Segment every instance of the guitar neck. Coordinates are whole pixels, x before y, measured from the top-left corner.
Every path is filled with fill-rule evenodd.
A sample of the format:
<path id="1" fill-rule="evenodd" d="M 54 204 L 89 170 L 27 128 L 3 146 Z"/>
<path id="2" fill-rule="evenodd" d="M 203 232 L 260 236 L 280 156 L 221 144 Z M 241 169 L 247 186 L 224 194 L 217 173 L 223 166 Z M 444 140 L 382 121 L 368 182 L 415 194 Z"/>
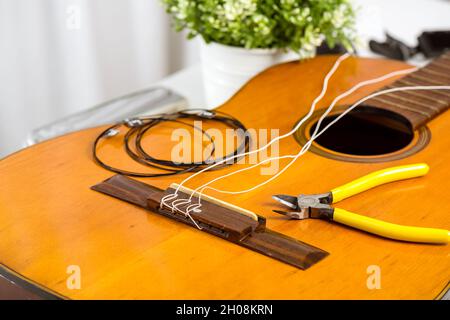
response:
<path id="1" fill-rule="evenodd" d="M 446 110 L 450 107 L 450 91 L 444 90 L 416 90 L 412 91 L 399 91 L 387 93 L 379 96 L 374 97 L 366 101 L 365 104 L 371 106 L 395 112 L 405 117 L 411 124 L 413 129 L 417 129 L 431 120 Z M 450 85 L 450 52 L 447 52 L 436 59 L 424 67 L 408 75 L 381 89 L 382 90 L 410 86 L 437 86 Z"/>

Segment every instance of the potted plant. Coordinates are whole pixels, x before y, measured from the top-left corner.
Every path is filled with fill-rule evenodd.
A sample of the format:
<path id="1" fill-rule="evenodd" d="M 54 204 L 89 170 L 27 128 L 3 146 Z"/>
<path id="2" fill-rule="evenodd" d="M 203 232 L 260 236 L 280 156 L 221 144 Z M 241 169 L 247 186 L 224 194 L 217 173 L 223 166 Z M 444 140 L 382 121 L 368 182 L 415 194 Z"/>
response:
<path id="1" fill-rule="evenodd" d="M 162 0 L 168 13 L 172 16 L 174 28 L 178 31 L 188 29 L 188 38 L 193 38 L 199 35 L 203 38 L 201 52 L 206 96 L 208 105 L 212 107 L 224 102 L 250 78 L 262 70 L 276 63 L 313 57 L 316 53 L 316 49 L 324 43 L 332 48 L 338 43 L 350 51 L 355 37 L 355 13 L 349 0 Z"/>

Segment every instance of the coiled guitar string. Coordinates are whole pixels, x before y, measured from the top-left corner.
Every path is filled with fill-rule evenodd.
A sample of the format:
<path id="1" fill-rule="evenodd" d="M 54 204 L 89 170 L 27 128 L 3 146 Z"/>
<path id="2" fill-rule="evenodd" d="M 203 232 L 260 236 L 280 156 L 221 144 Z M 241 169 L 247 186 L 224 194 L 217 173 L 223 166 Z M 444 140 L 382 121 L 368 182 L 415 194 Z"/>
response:
<path id="1" fill-rule="evenodd" d="M 216 161 L 222 160 L 249 150 L 250 140 L 248 136 L 245 136 L 239 146 L 231 153 L 219 159 L 212 158 L 216 148 L 213 138 L 204 130 L 186 122 L 180 121 L 180 119 L 205 120 L 216 121 L 234 129 L 244 132 L 247 130 L 243 124 L 235 118 L 227 114 L 220 111 L 212 111 L 201 109 L 192 109 L 171 114 L 160 114 L 149 116 L 137 117 L 119 122 L 109 127 L 98 135 L 93 144 L 92 153 L 95 162 L 107 170 L 124 175 L 136 177 L 160 177 L 198 171 Z M 175 162 L 171 160 L 158 159 L 149 155 L 142 146 L 141 142 L 142 138 L 149 130 L 158 125 L 166 122 L 173 122 L 190 127 L 200 132 L 210 141 L 212 148 L 205 160 L 187 163 L 185 162 Z M 162 173 L 150 173 L 129 171 L 109 165 L 99 157 L 97 151 L 100 141 L 111 137 L 119 133 L 119 128 L 123 126 L 128 127 L 128 131 L 124 135 L 123 141 L 125 151 L 133 160 L 143 165 L 166 171 Z M 215 168 L 216 170 L 231 164 L 222 162 L 220 166 Z M 131 146 L 133 137 L 135 137 L 134 142 L 134 152 Z"/>

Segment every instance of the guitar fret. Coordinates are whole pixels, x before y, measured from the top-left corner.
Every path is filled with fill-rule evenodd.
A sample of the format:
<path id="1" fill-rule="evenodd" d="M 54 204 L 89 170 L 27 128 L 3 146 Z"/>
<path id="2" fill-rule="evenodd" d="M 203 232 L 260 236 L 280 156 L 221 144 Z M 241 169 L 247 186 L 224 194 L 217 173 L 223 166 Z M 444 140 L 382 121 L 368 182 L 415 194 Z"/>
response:
<path id="1" fill-rule="evenodd" d="M 425 116 L 428 118 L 431 118 L 432 116 L 433 115 L 426 112 L 425 112 L 412 108 L 401 105 L 398 105 L 379 97 L 374 97 L 370 99 L 372 99 L 391 106 L 395 108 L 403 109 L 408 111 L 424 115 Z"/>
<path id="2" fill-rule="evenodd" d="M 406 101 L 407 103 L 405 106 L 404 101 L 406 100 L 397 98 L 390 94 L 387 94 L 382 97 L 382 99 L 392 102 L 390 103 L 398 104 L 403 106 L 412 108 L 415 107 L 414 109 L 416 110 L 426 109 L 430 109 L 436 111 L 434 112 L 439 112 L 439 109 L 435 108 L 436 107 L 431 107 L 428 105 L 419 104 L 419 103 L 412 101 Z M 410 105 L 411 103 L 412 105 L 412 106 Z"/>
<path id="3" fill-rule="evenodd" d="M 442 61 L 438 61 L 436 60 L 430 63 L 431 66 L 436 66 L 442 69 L 445 69 L 449 71 L 450 73 L 450 66 L 446 65 L 448 64 L 442 63 L 440 62 Z"/>
<path id="4" fill-rule="evenodd" d="M 433 98 L 434 92 L 435 91 L 426 91 L 422 93 L 424 91 L 411 91 L 403 92 L 399 91 L 397 92 L 391 92 L 390 94 L 394 93 L 399 95 L 403 94 L 404 95 L 410 95 L 415 96 L 422 99 L 430 101 L 430 103 L 438 103 L 443 105 L 444 106 L 448 106 L 450 102 L 443 100 L 438 99 L 440 98 L 434 97 Z M 393 85 L 386 87 L 389 88 L 399 88 L 396 86 L 391 86 Z M 437 95 L 437 96 L 441 97 L 438 95 Z"/>
<path id="5" fill-rule="evenodd" d="M 395 85 L 396 83 L 400 84 L 404 84 L 407 86 L 413 86 L 424 85 L 420 83 L 411 82 L 412 79 L 405 80 L 407 79 L 405 78 L 406 79 L 401 79 L 397 81 L 393 84 Z M 431 90 L 426 92 L 432 92 L 436 94 L 438 94 L 447 98 L 447 99 L 450 98 L 450 94 L 449 94 L 442 90 Z"/>
<path id="6" fill-rule="evenodd" d="M 385 95 L 387 96 L 402 101 L 412 104 L 429 109 L 431 109 L 437 112 L 441 111 L 440 110 L 440 109 L 431 105 L 421 102 L 422 101 L 413 100 L 403 97 L 405 96 L 396 95 L 397 92 L 393 92 Z"/>
<path id="7" fill-rule="evenodd" d="M 446 53 L 439 57 L 439 59 L 441 59 L 450 60 L 450 55 L 448 51 L 447 53 Z"/>
<path id="8" fill-rule="evenodd" d="M 438 89 L 429 89 L 425 87 L 437 87 L 450 86 L 450 51 L 440 57 L 434 60 L 426 66 L 404 76 L 379 90 L 388 89 L 401 89 L 387 93 L 381 97 L 377 96 L 368 100 L 367 103 L 372 103 L 374 107 L 383 108 L 396 112 L 406 117 L 409 121 L 414 129 L 416 129 L 423 125 L 439 114 L 450 108 L 450 90 Z M 410 90 L 403 87 L 411 87 Z M 421 86 L 425 88 L 416 88 Z"/>
<path id="9" fill-rule="evenodd" d="M 414 79 L 419 79 L 417 80 L 425 81 L 427 83 L 438 85 L 444 85 L 446 84 L 439 81 L 435 81 L 435 80 L 420 76 L 415 73 L 411 73 L 413 74 L 409 74 L 408 77 L 410 77 Z M 425 85 L 427 85 L 426 83 Z"/>
<path id="10" fill-rule="evenodd" d="M 450 73 L 449 73 L 444 70 L 442 70 L 443 68 L 438 67 L 432 63 L 429 63 L 427 66 L 420 70 L 423 70 L 432 71 L 442 76 L 446 77 L 450 77 Z"/>
<path id="11" fill-rule="evenodd" d="M 450 78 L 447 74 L 443 74 L 431 69 L 432 68 L 424 68 L 416 72 L 421 73 L 421 72 L 423 73 L 430 74 L 436 76 L 440 78 L 443 78 L 450 83 Z"/>

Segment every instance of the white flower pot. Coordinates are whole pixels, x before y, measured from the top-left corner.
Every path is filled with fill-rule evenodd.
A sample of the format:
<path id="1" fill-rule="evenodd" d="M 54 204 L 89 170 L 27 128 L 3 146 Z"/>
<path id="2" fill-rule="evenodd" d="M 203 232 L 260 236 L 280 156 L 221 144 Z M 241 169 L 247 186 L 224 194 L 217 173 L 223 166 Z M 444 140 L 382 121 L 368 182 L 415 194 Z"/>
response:
<path id="1" fill-rule="evenodd" d="M 223 45 L 216 43 L 205 44 L 202 40 L 201 51 L 204 89 L 205 89 L 207 107 L 211 108 L 216 107 L 224 103 L 246 83 L 251 78 L 263 70 L 275 64 L 299 59 L 298 55 L 293 52 L 287 52 L 277 49 L 248 49 Z"/>

